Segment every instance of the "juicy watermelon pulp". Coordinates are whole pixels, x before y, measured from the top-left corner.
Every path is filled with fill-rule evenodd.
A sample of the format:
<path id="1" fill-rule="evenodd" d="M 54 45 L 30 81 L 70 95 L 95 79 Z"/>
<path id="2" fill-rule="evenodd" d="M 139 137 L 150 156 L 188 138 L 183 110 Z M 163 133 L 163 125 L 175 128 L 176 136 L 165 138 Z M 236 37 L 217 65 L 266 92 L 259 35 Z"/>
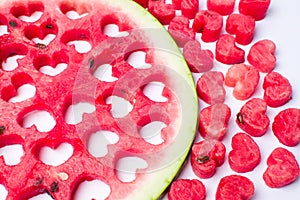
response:
<path id="1" fill-rule="evenodd" d="M 2 154 L 0 158 L 0 183 L 7 191 L 7 199 L 29 199 L 41 194 L 47 194 L 54 199 L 78 199 L 76 192 L 81 184 L 97 180 L 108 189 L 107 194 L 94 199 L 157 199 L 172 180 L 182 165 L 193 141 L 197 118 L 197 98 L 192 77 L 175 43 L 156 19 L 135 3 L 125 0 L 85 0 L 69 1 L 65 0 L 45 1 L 7 1 L 0 2 L 0 25 L 7 28 L 7 32 L 0 35 L 0 62 L 2 66 L 0 70 L 0 87 L 1 91 L 0 106 L 1 116 L 0 120 L 1 132 L 0 148 L 15 145 L 22 145 L 23 153 L 19 163 L 10 165 Z M 41 159 L 42 149 L 46 147 L 53 149 L 59 148 L 63 144 L 72 145 L 71 155 L 62 163 L 56 165 L 50 164 Z M 51 130 L 41 131 L 34 125 L 28 127 L 25 125 L 26 117 L 38 111 L 45 111 L 56 121 Z M 79 103 L 89 103 L 96 109 L 81 116 L 82 120 L 77 123 L 68 123 L 65 118 L 68 108 Z M 154 144 L 141 135 L 141 130 L 153 122 L 163 124 L 161 131 L 161 142 Z M 96 144 L 96 148 L 108 143 L 106 154 L 100 156 L 89 146 L 95 133 L 100 134 L 114 134 L 117 139 L 112 145 L 103 135 L 104 140 Z M 36 88 L 34 96 L 20 102 L 12 103 L 11 99 L 16 96 L 20 87 L 28 83 Z M 162 101 L 156 101 L 147 96 L 144 91 L 151 84 L 163 85 Z M 136 69 L 128 60 L 134 52 L 145 52 L 145 66 Z M 44 66 L 57 67 L 63 63 L 66 67 L 54 77 L 41 72 Z M 96 72 L 105 73 L 110 70 L 100 70 L 104 67 L 112 68 L 111 80 L 101 80 L 95 77 Z M 114 24 L 118 26 L 120 33 L 114 37 L 105 33 L 106 25 Z M 17 67 L 7 70 L 3 65 L 10 58 L 18 55 Z M 131 175 L 136 172 L 136 176 L 131 181 L 124 181 L 118 176 L 119 172 Z M 38 12 L 42 13 L 38 21 L 28 22 L 23 19 Z M 119 112 L 113 109 L 121 100 L 130 104 L 131 108 L 124 106 Z M 90 49 L 74 46 L 74 40 L 90 45 Z M 76 11 L 80 17 L 72 20 L 66 15 L 71 11 Z M 119 168 L 120 161 L 134 168 Z M 47 36 L 52 37 L 49 44 L 42 41 Z M 142 166 L 133 166 L 137 163 Z"/>

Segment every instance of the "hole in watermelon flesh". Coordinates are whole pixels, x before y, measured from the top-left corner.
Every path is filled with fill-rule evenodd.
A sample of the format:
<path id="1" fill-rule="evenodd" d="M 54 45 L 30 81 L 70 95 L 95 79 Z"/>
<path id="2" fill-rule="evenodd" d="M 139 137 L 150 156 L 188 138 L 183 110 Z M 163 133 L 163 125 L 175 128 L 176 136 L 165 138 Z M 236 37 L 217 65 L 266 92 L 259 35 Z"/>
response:
<path id="1" fill-rule="evenodd" d="M 164 123 L 159 121 L 154 121 L 144 126 L 140 129 L 140 134 L 145 141 L 151 144 L 156 145 L 162 144 L 165 141 L 162 138 L 161 132 L 163 128 L 167 127 L 168 126 Z"/>
<path id="2" fill-rule="evenodd" d="M 89 15 L 87 14 L 89 13 L 84 13 L 80 15 L 79 13 L 74 10 L 70 10 L 72 11 L 69 11 L 66 13 L 65 14 L 68 18 L 74 20 L 82 18 Z"/>
<path id="3" fill-rule="evenodd" d="M 118 78 L 114 77 L 112 74 L 112 66 L 109 64 L 104 64 L 100 66 L 96 68 L 97 69 L 93 72 L 93 76 L 99 80 L 101 81 L 108 82 L 113 82 L 118 80 Z"/>
<path id="4" fill-rule="evenodd" d="M 35 96 L 36 92 L 36 87 L 33 85 L 29 84 L 25 84 L 21 86 L 17 89 L 17 95 L 9 99 L 9 102 L 15 103 L 17 102 L 21 102 L 31 98 Z"/>
<path id="5" fill-rule="evenodd" d="M 115 118 L 122 118 L 126 116 L 132 111 L 133 107 L 133 105 L 128 101 L 123 98 L 116 96 L 109 96 L 106 100 L 106 104 L 111 104 L 112 106 L 111 111 L 110 109 L 111 115 Z"/>
<path id="6" fill-rule="evenodd" d="M 26 56 L 20 55 L 14 55 L 12 56 L 7 58 L 6 61 L 3 62 L 2 65 L 3 70 L 7 71 L 11 71 L 15 70 L 18 67 L 19 63 L 18 65 L 18 60 L 23 58 Z"/>
<path id="7" fill-rule="evenodd" d="M 6 200 L 7 194 L 8 196 L 8 191 L 6 189 L 4 185 L 0 184 L 0 200 Z"/>
<path id="8" fill-rule="evenodd" d="M 39 71 L 44 74 L 47 75 L 52 76 L 56 76 L 63 72 L 67 67 L 69 65 L 65 63 L 59 63 L 61 64 L 57 64 L 53 69 L 53 67 L 48 65 L 41 67 Z"/>
<path id="9" fill-rule="evenodd" d="M 37 21 L 42 17 L 44 9 L 44 7 L 43 3 L 35 1 L 36 2 L 29 2 L 27 6 L 26 6 L 23 4 L 18 4 L 11 8 L 10 12 L 14 17 L 18 18 L 23 21 L 26 22 L 32 23 Z"/>
<path id="10" fill-rule="evenodd" d="M 7 25 L 0 25 L 0 36 L 2 36 L 8 34 L 9 34 Z"/>
<path id="11" fill-rule="evenodd" d="M 88 30 L 80 29 L 74 29 L 67 31 L 63 34 L 61 38 L 61 42 L 67 45 L 72 46 L 74 45 L 75 49 L 78 53 L 85 53 L 89 52 L 92 48 L 92 46 L 90 42 L 88 41 L 90 38 L 90 34 Z"/>
<path id="12" fill-rule="evenodd" d="M 33 62 L 34 67 L 43 74 L 51 76 L 56 76 L 63 72 L 68 66 L 69 60 L 69 58 L 65 50 L 61 50 L 53 53 L 52 57 L 49 57 L 49 56 L 45 54 L 41 54 L 36 57 Z"/>
<path id="13" fill-rule="evenodd" d="M 36 91 L 36 87 L 34 86 L 33 79 L 26 73 L 17 73 L 13 75 L 11 79 L 12 85 L 10 85 L 6 87 L 4 87 L 1 93 L 1 97 L 3 100 L 15 103 L 16 102 L 21 102 L 26 100 L 35 96 Z"/>
<path id="14" fill-rule="evenodd" d="M 40 194 L 32 197 L 27 200 L 53 200 L 53 199 L 49 194 L 45 193 L 41 194 Z"/>
<path id="15" fill-rule="evenodd" d="M 0 158 L 2 158 L 4 159 L 4 163 L 9 166 L 13 166 L 19 164 L 21 161 L 21 159 L 24 154 L 23 146 L 22 145 L 24 142 L 22 138 L 20 136 L 16 135 L 8 135 L 6 136 L 2 136 L 0 143 Z"/>
<path id="16" fill-rule="evenodd" d="M 95 106 L 89 103 L 83 102 L 81 102 L 74 105 L 70 105 L 67 109 L 65 113 L 65 117 L 64 117 L 67 124 L 74 124 L 72 125 L 78 124 L 83 121 L 83 116 L 85 113 L 88 114 L 95 112 L 96 109 Z"/>
<path id="17" fill-rule="evenodd" d="M 126 157 L 120 158 L 117 162 L 116 166 L 116 170 L 117 178 L 121 181 L 125 183 L 129 183 L 134 181 L 137 177 L 136 173 L 138 173 L 138 170 L 146 169 L 148 167 L 148 163 L 143 159 L 135 156 L 130 156 L 132 157 Z"/>
<path id="18" fill-rule="evenodd" d="M 104 200 L 110 195 L 111 191 L 110 186 L 100 180 L 91 180 L 89 181 L 87 180 L 80 183 L 75 193 L 74 194 L 74 200 L 92 199 L 95 200 Z"/>
<path id="19" fill-rule="evenodd" d="M 129 54 L 129 55 L 126 61 L 129 64 L 133 67 L 139 69 L 146 69 L 151 67 L 151 64 L 147 63 L 146 62 L 146 52 L 142 51 L 136 51 Z"/>
<path id="20" fill-rule="evenodd" d="M 21 158 L 24 154 L 24 151 L 22 145 L 18 144 L 14 144 L 12 145 L 8 145 L 1 148 L 0 149 L 0 157 L 2 157 L 3 156 L 5 164 L 9 166 L 14 166 L 20 163 L 21 162 Z"/>
<path id="21" fill-rule="evenodd" d="M 148 97 L 151 100 L 157 102 L 167 102 L 168 100 L 168 98 L 167 98 L 162 95 L 165 85 L 163 83 L 159 82 L 151 82 L 145 86 L 143 90 L 144 95 Z"/>
<path id="22" fill-rule="evenodd" d="M 103 33 L 108 36 L 111 37 L 125 37 L 129 35 L 129 33 L 125 31 L 121 31 L 119 30 L 119 26 L 116 24 L 107 24 L 103 29 Z"/>
<path id="23" fill-rule="evenodd" d="M 104 157 L 108 152 L 108 145 L 115 144 L 119 141 L 119 136 L 115 133 L 111 131 L 104 130 L 100 130 L 95 133 L 92 133 L 89 138 L 88 141 L 88 150 L 90 154 L 97 158 L 102 157 Z"/>
<path id="24" fill-rule="evenodd" d="M 28 49 L 24 44 L 16 43 L 10 43 L 0 48 L 0 62 L 2 66 L 2 69 L 7 71 L 11 71 L 17 68 L 19 63 L 18 62 L 19 59 L 24 58 L 28 51 Z"/>
<path id="25" fill-rule="evenodd" d="M 44 12 L 37 11 L 31 14 L 33 15 L 30 16 L 23 16 L 25 15 L 19 16 L 19 19 L 25 22 L 31 23 L 36 22 L 42 17 L 43 13 Z"/>
<path id="26" fill-rule="evenodd" d="M 56 35 L 54 34 L 50 34 L 46 35 L 43 39 L 36 38 L 34 38 L 31 40 L 37 44 L 43 44 L 47 46 L 56 38 Z"/>
<path id="27" fill-rule="evenodd" d="M 20 118 L 19 123 L 23 128 L 29 128 L 33 126 L 34 125 L 40 133 L 41 132 L 49 132 L 55 127 L 56 123 L 56 122 L 52 115 L 48 112 L 44 110 L 34 110 L 30 112 L 25 114 L 24 116 Z"/>
<path id="28" fill-rule="evenodd" d="M 76 2 L 69 1 L 67 2 L 63 2 L 60 4 L 60 8 L 61 12 L 67 16 L 70 19 L 74 20 L 82 18 L 88 16 L 89 10 L 92 8 L 89 8 L 87 4 L 81 4 L 81 5 L 76 3 Z"/>
<path id="29" fill-rule="evenodd" d="M 83 40 L 78 40 L 74 41 L 71 41 L 66 44 L 71 46 L 74 45 L 75 49 L 78 53 L 87 53 L 92 49 L 92 45 L 87 41 Z"/>
<path id="30" fill-rule="evenodd" d="M 68 143 L 63 143 L 54 149 L 50 147 L 46 146 L 41 148 L 39 152 L 39 158 L 44 164 L 52 166 L 57 166 L 61 165 L 67 161 L 73 154 L 73 152 L 74 150 L 72 145 Z"/>

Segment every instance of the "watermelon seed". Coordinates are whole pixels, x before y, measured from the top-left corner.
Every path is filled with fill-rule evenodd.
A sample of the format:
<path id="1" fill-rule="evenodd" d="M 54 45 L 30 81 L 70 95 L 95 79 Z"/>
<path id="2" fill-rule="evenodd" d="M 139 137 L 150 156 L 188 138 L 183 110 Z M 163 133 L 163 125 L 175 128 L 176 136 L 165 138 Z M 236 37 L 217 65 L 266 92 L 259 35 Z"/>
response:
<path id="1" fill-rule="evenodd" d="M 92 60 L 91 58 L 89 62 L 89 66 L 91 69 L 94 65 L 95 61 L 92 57 Z"/>
<path id="2" fill-rule="evenodd" d="M 205 163 L 209 161 L 210 157 L 208 155 L 204 155 L 206 156 L 197 157 L 197 162 L 200 163 Z"/>
<path id="3" fill-rule="evenodd" d="M 10 20 L 12 21 L 9 21 L 9 24 L 10 26 L 15 28 L 16 26 L 17 28 L 17 24 L 14 20 Z"/>
<path id="4" fill-rule="evenodd" d="M 238 113 L 237 116 L 237 120 L 240 124 L 244 124 L 243 115 L 240 113 Z"/>
<path id="5" fill-rule="evenodd" d="M 39 186 L 42 185 L 42 184 L 44 180 L 43 176 L 42 178 L 40 178 L 36 179 L 33 185 L 35 186 Z"/>
<path id="6" fill-rule="evenodd" d="M 46 28 L 51 29 L 55 28 L 54 27 L 52 24 L 48 24 L 47 23 Z"/>
<path id="7" fill-rule="evenodd" d="M 59 189 L 58 182 L 52 182 L 50 186 L 50 191 L 53 193 L 57 192 Z"/>
<path id="8" fill-rule="evenodd" d="M 6 130 L 5 126 L 0 126 L 0 135 L 4 134 L 5 128 Z"/>
<path id="9" fill-rule="evenodd" d="M 37 43 L 36 46 L 37 47 L 41 49 L 45 49 L 47 46 L 46 45 L 41 43 Z"/>

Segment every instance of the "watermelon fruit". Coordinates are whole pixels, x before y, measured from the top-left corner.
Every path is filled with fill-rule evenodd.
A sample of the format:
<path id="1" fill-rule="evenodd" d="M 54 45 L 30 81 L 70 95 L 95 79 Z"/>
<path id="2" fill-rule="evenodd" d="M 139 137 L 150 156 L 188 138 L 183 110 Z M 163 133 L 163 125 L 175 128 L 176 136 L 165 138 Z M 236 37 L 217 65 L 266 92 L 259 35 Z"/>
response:
<path id="1" fill-rule="evenodd" d="M 172 181 L 183 164 L 194 139 L 197 121 L 198 108 L 196 92 L 192 76 L 176 44 L 160 23 L 138 4 L 127 0 L 79 0 L 73 1 L 67 0 L 33 1 L 1 0 L 0 5 L 0 25 L 7 29 L 0 35 L 0 60 L 2 65 L 0 71 L 0 138 L 0 149 L 17 145 L 21 148 L 20 160 L 14 164 L 7 160 L 8 155 L 0 154 L 0 186 L 5 188 L 7 199 L 32 199 L 45 194 L 54 199 L 79 199 L 78 190 L 82 185 L 97 181 L 100 191 L 106 189 L 100 197 L 90 197 L 96 199 L 157 199 Z M 65 159 L 54 164 L 44 159 L 42 153 L 45 149 L 57 151 L 63 146 L 67 146 L 70 153 Z M 28 125 L 28 117 L 41 112 L 46 113 L 52 120 L 49 130 L 40 130 L 37 122 Z M 69 122 L 65 116 L 70 107 L 80 104 L 90 104 L 93 108 L 83 114 L 73 122 Z M 35 92 L 27 98 L 14 102 L 14 97 L 18 96 L 20 87 L 27 85 L 35 88 Z M 159 99 L 151 96 L 151 87 L 160 87 Z M 141 54 L 145 55 L 142 63 L 134 63 L 132 57 Z M 146 131 L 157 123 L 160 129 L 151 135 Z M 7 61 L 15 58 L 13 65 L 7 66 Z M 49 71 L 58 70 L 54 75 L 45 71 L 45 66 Z M 98 154 L 104 144 L 105 153 Z M 152 138 L 160 134 L 159 142 Z M 110 26 L 117 28 L 115 32 L 111 31 Z M 130 176 L 130 180 L 121 177 Z M 110 74 L 108 78 L 103 74 Z M 92 142 L 97 144 L 91 147 Z"/>

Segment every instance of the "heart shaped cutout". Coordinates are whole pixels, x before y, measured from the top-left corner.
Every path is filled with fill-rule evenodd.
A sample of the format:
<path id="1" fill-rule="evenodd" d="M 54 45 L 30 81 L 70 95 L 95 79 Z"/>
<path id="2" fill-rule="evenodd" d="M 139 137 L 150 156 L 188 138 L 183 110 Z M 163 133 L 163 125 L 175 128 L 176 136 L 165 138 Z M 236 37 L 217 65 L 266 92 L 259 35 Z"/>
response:
<path id="1" fill-rule="evenodd" d="M 281 147 L 278 147 L 272 151 L 267 160 L 267 163 L 268 167 L 264 173 L 263 178 L 265 182 L 269 187 L 274 188 L 279 188 L 289 184 L 293 182 L 298 178 L 299 174 L 299 166 L 297 161 L 293 153 Z"/>
<path id="2" fill-rule="evenodd" d="M 193 171 L 198 177 L 203 178 L 208 178 L 212 177 L 215 173 L 216 172 L 216 168 L 220 166 L 224 163 L 225 157 L 226 149 L 223 143 L 217 140 L 215 140 L 209 139 L 211 140 L 206 139 L 198 143 L 195 143 L 192 148 L 191 163 L 192 169 Z"/>
<path id="3" fill-rule="evenodd" d="M 199 114 L 199 124 L 198 128 L 199 132 L 204 139 L 216 139 L 221 141 L 225 135 L 227 131 L 228 124 L 231 116 L 231 111 L 229 107 L 225 104 L 221 103 L 218 103 L 211 106 L 209 106 L 201 110 Z"/>
<path id="4" fill-rule="evenodd" d="M 53 198 L 47 193 L 43 193 L 38 195 L 37 195 L 30 198 L 27 200 L 53 200 Z"/>
<path id="5" fill-rule="evenodd" d="M 66 15 L 69 19 L 75 20 L 80 19 L 88 15 L 89 11 L 86 5 L 82 4 L 78 3 L 80 2 L 73 3 L 75 2 L 61 2 L 60 7 L 59 7 L 62 13 Z"/>
<path id="6" fill-rule="evenodd" d="M 28 74 L 21 72 L 23 73 L 17 73 L 12 76 L 11 80 L 12 84 L 6 87 L 4 87 L 1 93 L 1 98 L 5 100 L 6 101 L 15 103 L 25 101 L 35 96 L 36 92 L 36 88 L 34 84 L 33 80 Z"/>
<path id="7" fill-rule="evenodd" d="M 214 11 L 210 10 L 200 10 L 196 15 L 192 26 L 195 32 L 197 32 L 202 33 L 201 38 L 204 42 L 212 42 L 216 41 L 219 37 L 222 30 L 223 24 L 223 16 L 218 13 Z"/>
<path id="8" fill-rule="evenodd" d="M 145 141 L 151 144 L 156 145 L 162 144 L 164 141 L 164 139 L 162 137 L 161 132 L 163 128 L 167 127 L 167 126 L 164 122 L 158 121 L 152 121 L 141 128 L 139 132 L 140 132 L 140 134 Z"/>
<path id="9" fill-rule="evenodd" d="M 115 133 L 110 131 L 102 130 L 95 133 L 91 134 L 88 140 L 88 150 L 90 154 L 97 158 L 104 157 L 108 152 L 108 145 L 116 144 L 119 140 L 119 136 Z"/>
<path id="10" fill-rule="evenodd" d="M 196 86 L 197 92 L 200 99 L 211 105 L 218 103 L 223 103 L 225 100 L 226 92 L 224 86 L 224 76 L 222 72 L 214 71 L 210 71 L 203 73 L 201 77 L 198 80 Z"/>
<path id="11" fill-rule="evenodd" d="M 146 69 L 151 67 L 151 64 L 147 63 L 147 53 L 143 51 L 136 51 L 131 53 L 130 53 L 127 59 L 126 58 L 126 62 L 134 68 L 139 69 Z"/>
<path id="12" fill-rule="evenodd" d="M 168 100 L 163 94 L 165 86 L 166 85 L 161 82 L 157 82 L 155 81 L 148 83 L 143 89 L 143 94 L 151 100 L 155 102 L 167 102 Z"/>
<path id="13" fill-rule="evenodd" d="M 106 100 L 106 104 L 112 104 L 110 112 L 114 118 L 122 118 L 126 116 L 133 110 L 133 106 L 130 102 L 123 98 L 116 96 L 109 96 Z"/>
<path id="14" fill-rule="evenodd" d="M 95 112 L 96 108 L 95 106 L 89 103 L 85 102 L 81 102 L 73 105 L 70 105 L 67 109 L 64 117 L 67 124 L 74 124 L 72 125 L 78 124 L 81 122 L 82 122 L 84 114 L 90 114 L 94 112 Z"/>
<path id="15" fill-rule="evenodd" d="M 274 42 L 270 40 L 264 39 L 266 40 L 261 40 L 257 42 L 250 48 L 249 53 L 247 57 L 248 62 L 255 67 L 261 72 L 267 73 L 272 71 L 275 67 L 276 63 L 275 50 L 276 52 L 276 46 Z"/>
<path id="16" fill-rule="evenodd" d="M 20 20 L 24 22 L 33 23 L 37 21 L 42 17 L 43 13 L 44 12 L 38 11 L 37 11 L 33 13 L 29 16 L 24 15 L 20 16 L 19 17 Z"/>
<path id="17" fill-rule="evenodd" d="M 216 44 L 216 48 L 215 52 L 216 60 L 224 64 L 234 64 L 243 63 L 245 60 L 245 51 L 242 49 L 236 46 L 235 41 L 235 37 L 231 35 L 227 34 L 224 34 L 220 36 L 219 39 Z"/>
<path id="18" fill-rule="evenodd" d="M 137 169 L 138 170 L 145 169 L 148 167 L 148 163 L 143 159 L 138 157 L 134 157 L 132 156 L 130 157 L 126 157 L 120 158 L 117 162 L 116 166 L 117 174 L 117 178 L 121 181 L 125 183 L 133 182 L 136 178 Z"/>
<path id="19" fill-rule="evenodd" d="M 18 60 L 23 58 L 26 56 L 20 55 L 13 55 L 9 57 L 6 59 L 7 60 L 3 62 L 2 65 L 3 70 L 8 71 L 12 71 L 18 68 L 19 65 Z"/>
<path id="20" fill-rule="evenodd" d="M 130 34 L 126 31 L 121 31 L 119 30 L 119 26 L 116 24 L 106 24 L 108 25 L 104 26 L 103 31 L 104 34 L 110 37 L 125 37 L 129 35 Z"/>
<path id="21" fill-rule="evenodd" d="M 62 143 L 54 149 L 50 147 L 46 146 L 41 148 L 39 152 L 39 158 L 44 164 L 52 166 L 57 166 L 61 165 L 67 161 L 73 154 L 73 152 L 74 150 L 72 145 L 68 143 Z"/>
<path id="22" fill-rule="evenodd" d="M 97 78 L 98 80 L 106 82 L 114 82 L 118 80 L 118 78 L 114 77 L 113 74 L 112 65 L 108 64 L 104 64 L 100 66 L 96 68 L 97 69 L 93 72 L 93 76 Z"/>
<path id="23" fill-rule="evenodd" d="M 54 118 L 48 111 L 42 110 L 32 110 L 32 111 L 27 113 L 23 115 L 22 119 L 20 121 L 21 124 L 20 125 L 25 128 L 31 128 L 29 127 L 35 126 L 39 132 L 49 132 L 55 127 L 56 123 L 55 119 Z"/>
<path id="24" fill-rule="evenodd" d="M 3 45 L 0 49 L 1 54 L 0 57 L 0 62 L 2 65 L 2 69 L 6 71 L 12 71 L 16 69 L 19 65 L 19 61 L 23 58 L 24 58 L 28 51 L 28 49 L 24 44 L 14 43 L 10 43 L 12 44 Z"/>
<path id="25" fill-rule="evenodd" d="M 30 25 L 28 26 L 24 29 L 25 37 L 32 41 L 36 44 L 44 47 L 48 46 L 56 37 L 56 36 L 58 33 L 58 26 L 55 24 L 56 23 L 49 20 L 47 21 L 46 21 L 39 26 L 34 25 Z"/>
<path id="26" fill-rule="evenodd" d="M 218 185 L 216 195 L 216 199 L 243 199 L 251 199 L 254 194 L 255 189 L 254 185 L 252 181 L 246 177 L 239 175 L 229 175 L 222 178 L 221 179 Z"/>
<path id="27" fill-rule="evenodd" d="M 264 99 L 269 107 L 278 107 L 283 105 L 287 103 L 292 97 L 292 87 L 288 80 L 280 74 L 274 71 L 269 73 L 265 76 L 263 84 L 264 94 Z"/>
<path id="28" fill-rule="evenodd" d="M 8 194 L 8 192 L 4 185 L 0 184 L 0 199 L 5 200 L 7 198 Z"/>
<path id="29" fill-rule="evenodd" d="M 288 108 L 279 112 L 275 117 L 272 126 L 272 130 L 274 134 L 281 143 L 287 146 L 293 147 L 299 144 L 300 140 L 300 109 L 294 108 Z"/>
<path id="30" fill-rule="evenodd" d="M 235 34 L 236 36 L 236 42 L 243 45 L 247 45 L 251 43 L 253 39 L 254 35 L 255 27 L 255 20 L 252 16 L 237 13 L 233 13 L 228 16 L 226 23 L 226 31 L 230 34 Z"/>
<path id="31" fill-rule="evenodd" d="M 21 158 L 24 154 L 23 146 L 20 144 L 11 144 L 13 145 L 8 145 L 0 148 L 0 157 L 3 157 L 4 159 L 5 164 L 9 166 L 14 166 L 20 163 L 21 162 Z"/>
<path id="32" fill-rule="evenodd" d="M 71 41 L 66 44 L 71 46 L 74 45 L 75 49 L 78 53 L 87 53 L 92 49 L 92 45 L 87 41 L 83 40 L 74 40 L 76 41 Z"/>
<path id="33" fill-rule="evenodd" d="M 228 159 L 231 169 L 239 173 L 243 173 L 252 171 L 260 162 L 261 156 L 259 147 L 251 137 L 244 133 L 237 133 L 237 134 L 233 136 L 231 144 L 232 148 L 233 149 L 229 152 Z"/>
<path id="34" fill-rule="evenodd" d="M 148 10 L 153 16 L 157 18 L 159 22 L 160 22 L 164 25 L 168 25 L 173 18 L 174 18 L 176 14 L 174 6 L 170 4 L 166 4 L 164 0 L 149 0 L 148 5 Z"/>
<path id="35" fill-rule="evenodd" d="M 8 26 L 6 25 L 0 25 L 0 36 L 2 36 L 10 33 L 8 31 Z"/>
<path id="36" fill-rule="evenodd" d="M 26 7 L 24 4 L 20 4 L 12 7 L 10 11 L 16 18 L 18 18 L 23 21 L 26 22 L 32 23 L 38 21 L 41 17 L 43 15 L 44 7 L 43 3 L 35 1 L 33 2 L 29 2 Z"/>
<path id="37" fill-rule="evenodd" d="M 193 29 L 189 28 L 189 20 L 187 17 L 181 16 L 175 16 L 171 21 L 168 27 L 168 31 L 172 36 L 175 40 L 178 46 L 180 47 L 184 47 L 184 46 L 188 41 L 193 40 L 194 40 L 196 35 Z"/>
<path id="38" fill-rule="evenodd" d="M 90 42 L 89 41 L 90 35 L 89 31 L 82 29 L 73 29 L 68 31 L 67 31 L 62 35 L 61 40 L 64 44 L 71 46 L 74 46 L 76 52 L 83 54 L 89 52 L 92 48 L 92 46 Z"/>
<path id="39" fill-rule="evenodd" d="M 53 53 L 52 57 L 47 56 L 49 55 L 43 54 L 42 54 L 38 56 L 34 59 L 33 64 L 36 69 L 42 73 L 46 75 L 52 76 L 56 76 L 63 72 L 67 67 L 69 62 L 69 58 L 65 51 L 59 51 Z"/>
<path id="40" fill-rule="evenodd" d="M 260 77 L 260 75 L 257 69 L 250 65 L 242 64 L 233 64 L 228 70 L 225 77 L 225 84 L 230 87 L 233 87 L 233 95 L 236 99 L 241 100 L 245 100 L 251 97 L 255 91 L 258 85 Z"/>
<path id="41" fill-rule="evenodd" d="M 191 71 L 195 73 L 199 73 L 208 71 L 212 69 L 213 65 L 213 53 L 209 50 L 202 50 L 199 42 L 195 40 L 191 40 L 185 44 L 183 50 L 183 54 Z"/>
<path id="42" fill-rule="evenodd" d="M 97 200 L 105 200 L 110 195 L 111 191 L 111 189 L 109 185 L 104 182 L 100 180 L 92 180 L 88 181 L 84 181 L 80 183 L 74 195 L 74 200 L 90 199 Z"/>
<path id="43" fill-rule="evenodd" d="M 264 135 L 269 127 L 270 121 L 267 115 L 266 114 L 267 109 L 267 105 L 265 101 L 259 98 L 254 98 L 245 103 L 245 104 L 241 109 L 236 118 L 236 122 L 241 129 L 252 136 L 257 137 Z"/>
<path id="44" fill-rule="evenodd" d="M 88 13 L 79 14 L 78 12 L 74 10 L 71 10 L 66 13 L 65 14 L 68 18 L 74 20 L 83 18 L 89 15 L 88 14 Z"/>

